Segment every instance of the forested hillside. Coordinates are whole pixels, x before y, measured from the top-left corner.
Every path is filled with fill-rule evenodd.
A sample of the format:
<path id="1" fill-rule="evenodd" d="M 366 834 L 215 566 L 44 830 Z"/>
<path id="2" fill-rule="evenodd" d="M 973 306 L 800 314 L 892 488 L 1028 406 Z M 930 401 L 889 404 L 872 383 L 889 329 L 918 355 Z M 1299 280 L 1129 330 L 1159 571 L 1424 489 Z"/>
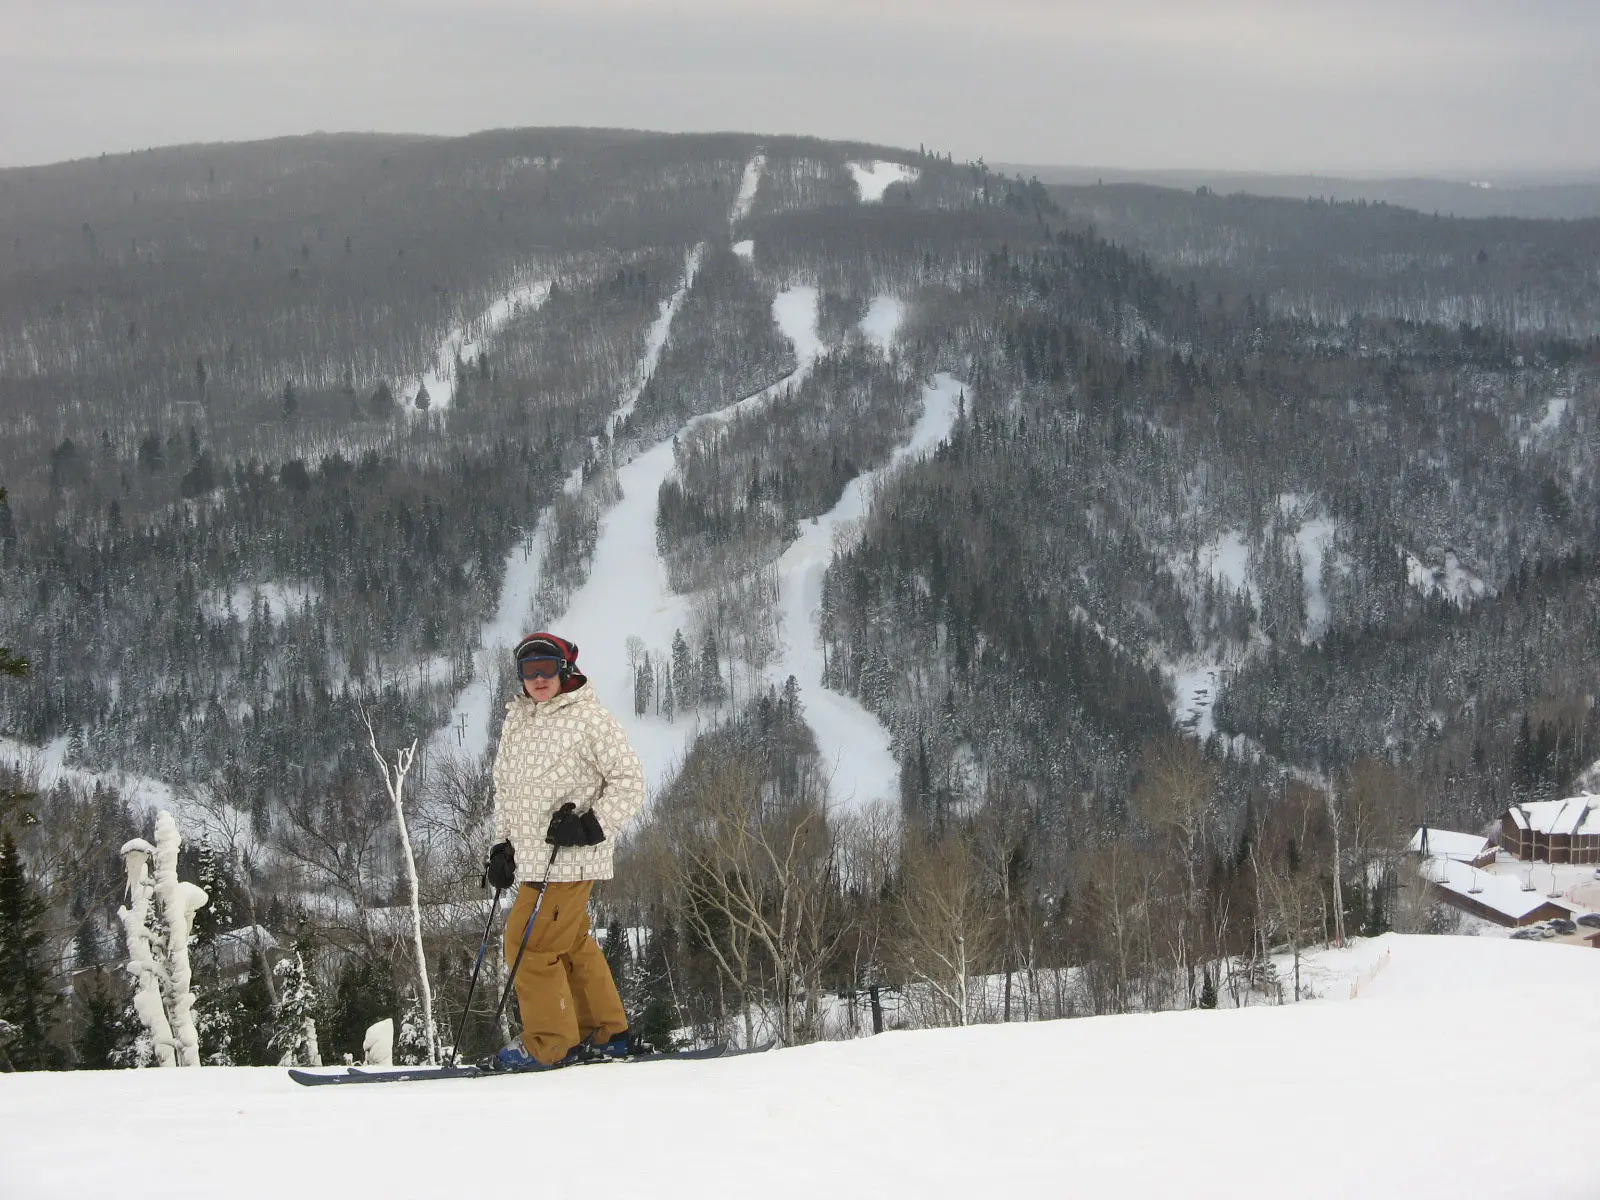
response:
<path id="1" fill-rule="evenodd" d="M 630 465 L 671 454 L 647 502 L 656 558 L 685 615 L 669 645 L 619 626 L 585 658 L 626 650 L 635 691 L 600 697 L 684 746 L 601 902 L 629 1007 L 659 1035 L 770 1023 L 790 1040 L 828 1034 L 825 997 L 900 992 L 908 1021 L 968 1019 L 967 977 L 1004 975 L 1003 1014 L 1046 1012 L 1040 973 L 1054 970 L 1057 1013 L 1215 1003 L 1217 987 L 1270 990 L 1268 951 L 1320 938 L 1338 922 L 1377 930 L 1432 917 L 1398 894 L 1392 859 L 1418 818 L 1476 829 L 1514 799 L 1559 795 L 1600 752 L 1600 222 L 1449 220 L 1389 206 L 1215 196 L 1142 187 L 1048 187 L 935 155 L 804 139 L 525 129 L 458 138 L 325 137 L 160 150 L 0 174 L 0 644 L 28 662 L 0 682 L 0 730 L 19 746 L 1 814 L 39 908 L 52 1023 L 27 1051 L 40 1064 L 137 1058 L 124 1010 L 116 849 L 150 819 L 113 786 L 120 770 L 170 785 L 196 842 L 186 863 L 208 888 L 201 994 L 215 1061 L 277 1060 L 250 1030 L 315 1014 L 329 1056 L 358 1049 L 365 1023 L 413 1003 L 399 842 L 358 709 L 371 714 L 381 746 L 423 745 L 410 788 L 439 1011 L 458 1015 L 475 941 L 496 706 L 475 738 L 460 697 L 512 686 L 490 620 L 560 628 L 591 570 Z M 913 435 L 935 377 L 959 382 L 958 409 L 938 449 L 877 479 L 861 516 L 837 525 L 812 631 L 783 626 L 779 559 Z M 846 793 L 806 708 L 824 689 L 854 698 L 883 725 L 899 772 L 898 795 L 880 809 Z M 314 1004 L 290 1011 L 280 967 L 299 962 Z M 70 768 L 40 785 L 28 747 Z M 879 198 L 868 163 L 894 168 Z"/>

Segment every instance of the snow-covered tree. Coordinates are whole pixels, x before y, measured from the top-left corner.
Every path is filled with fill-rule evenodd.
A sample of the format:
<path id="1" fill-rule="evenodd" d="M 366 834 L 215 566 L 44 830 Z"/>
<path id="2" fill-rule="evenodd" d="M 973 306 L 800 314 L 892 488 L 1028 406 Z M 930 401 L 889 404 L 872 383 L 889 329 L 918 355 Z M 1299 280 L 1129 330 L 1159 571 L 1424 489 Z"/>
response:
<path id="1" fill-rule="evenodd" d="M 177 823 L 170 813 L 163 811 L 158 814 L 156 828 L 154 895 L 161 907 L 166 933 L 163 955 L 165 962 L 164 998 L 169 1011 L 178 1066 L 199 1066 L 201 1061 L 195 1021 L 189 946 L 195 914 L 208 902 L 207 893 L 197 885 L 178 879 L 178 862 L 182 839 Z"/>
<path id="2" fill-rule="evenodd" d="M 321 1060 L 316 1031 L 315 1016 L 319 1008 L 319 997 L 313 980 L 305 965 L 301 949 L 297 947 L 294 953 L 280 961 L 275 968 L 279 997 L 269 1048 L 281 1066 L 321 1066 Z"/>
<path id="3" fill-rule="evenodd" d="M 363 1063 L 370 1066 L 387 1066 L 393 1063 L 395 1036 L 395 1024 L 393 1018 L 385 1018 L 373 1024 L 367 1029 L 363 1043 Z"/>
<path id="4" fill-rule="evenodd" d="M 178 862 L 182 839 L 177 823 L 168 811 L 160 812 L 156 820 L 156 845 L 135 838 L 122 847 L 127 883 L 128 904 L 118 909 L 128 947 L 127 969 L 135 981 L 134 1010 L 150 1039 L 155 1061 L 162 1066 L 200 1066 L 201 1059 L 195 1019 L 189 947 L 195 915 L 209 900 L 202 887 L 178 879 Z M 152 913 L 152 900 L 160 911 Z"/>
<path id="5" fill-rule="evenodd" d="M 149 1040 L 151 1053 L 156 1064 L 164 1067 L 177 1065 L 175 1042 L 162 994 L 165 971 L 159 957 L 159 941 L 150 926 L 154 883 L 150 875 L 150 863 L 156 849 L 142 838 L 130 840 L 120 849 L 126 871 L 128 904 L 119 907 L 118 915 L 124 927 L 128 957 L 126 968 L 134 981 L 133 1009 Z"/>
<path id="6" fill-rule="evenodd" d="M 433 1062 L 441 1039 L 448 1040 L 448 1033 L 436 1027 L 429 1029 L 423 1005 L 416 994 L 412 994 L 403 1013 L 393 1052 L 395 1060 L 402 1065 L 414 1065 Z"/>

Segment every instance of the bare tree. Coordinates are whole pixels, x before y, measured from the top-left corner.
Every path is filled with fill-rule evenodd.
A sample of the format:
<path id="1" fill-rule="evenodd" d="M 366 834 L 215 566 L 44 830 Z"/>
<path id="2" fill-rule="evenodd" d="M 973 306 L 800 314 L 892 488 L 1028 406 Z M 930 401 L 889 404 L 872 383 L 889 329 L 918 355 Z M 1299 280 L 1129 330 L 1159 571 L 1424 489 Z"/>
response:
<path id="1" fill-rule="evenodd" d="M 976 1015 L 971 995 L 971 978 L 988 967 L 1000 934 L 994 895 L 985 888 L 982 869 L 969 842 L 953 831 L 937 838 L 909 836 L 903 849 L 894 927 L 890 942 L 891 959 L 911 979 L 925 986 L 936 1002 L 931 1007 L 956 1025 L 967 1025 Z"/>
<path id="2" fill-rule="evenodd" d="M 423 941 L 419 886 L 415 860 L 404 810 L 403 798 L 406 778 L 413 764 L 417 747 L 416 738 L 408 748 L 397 751 L 394 765 L 389 764 L 379 749 L 370 716 L 363 706 L 358 709 L 369 736 L 369 747 L 382 775 L 386 790 L 393 806 L 399 831 L 409 887 L 412 916 L 412 926 L 428 1051 L 427 1061 L 431 1064 L 438 1060 L 432 1006 L 432 996 Z"/>
<path id="3" fill-rule="evenodd" d="M 1189 1005 L 1196 1002 L 1195 939 L 1204 927 L 1198 871 L 1208 842 L 1207 832 L 1214 812 L 1217 777 L 1215 765 L 1207 762 L 1194 740 L 1171 733 L 1145 746 L 1132 799 L 1134 814 L 1158 836 L 1180 864 L 1183 892 L 1174 946 L 1178 970 L 1186 975 Z"/>
<path id="4" fill-rule="evenodd" d="M 798 784 L 786 797 L 767 782 L 755 758 L 739 754 L 707 764 L 679 793 L 664 821 L 672 852 L 666 858 L 671 885 L 682 910 L 703 936 L 725 977 L 749 997 L 753 948 L 769 967 L 780 1040 L 791 1045 L 812 1035 L 822 968 L 838 948 L 845 928 L 840 916 L 838 832 L 825 803 L 825 788 L 813 764 L 800 764 Z"/>

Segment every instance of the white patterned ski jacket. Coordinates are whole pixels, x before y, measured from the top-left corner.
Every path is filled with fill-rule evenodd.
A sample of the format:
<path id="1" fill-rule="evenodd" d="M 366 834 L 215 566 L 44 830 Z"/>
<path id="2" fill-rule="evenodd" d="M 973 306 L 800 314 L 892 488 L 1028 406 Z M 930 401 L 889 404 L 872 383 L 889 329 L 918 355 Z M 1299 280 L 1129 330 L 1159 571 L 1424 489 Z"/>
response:
<path id="1" fill-rule="evenodd" d="M 560 848 L 547 877 L 552 882 L 610 879 L 613 874 L 613 849 L 616 837 L 643 806 L 645 794 L 642 766 L 616 718 L 599 703 L 588 684 L 540 704 L 522 695 L 509 702 L 493 767 L 495 840 L 511 840 L 515 850 L 518 873 L 524 881 L 542 881 L 551 850 L 544 839 L 552 815 L 563 803 L 572 802 L 580 814 L 592 808 L 607 837 L 596 846 Z"/>

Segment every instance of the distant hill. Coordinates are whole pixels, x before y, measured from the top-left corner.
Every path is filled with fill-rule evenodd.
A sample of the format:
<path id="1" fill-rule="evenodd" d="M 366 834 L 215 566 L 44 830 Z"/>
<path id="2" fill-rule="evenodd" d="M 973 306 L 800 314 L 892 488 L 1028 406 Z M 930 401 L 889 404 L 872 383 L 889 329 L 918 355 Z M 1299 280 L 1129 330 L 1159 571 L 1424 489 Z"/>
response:
<path id="1" fill-rule="evenodd" d="M 1039 178 L 1042 183 L 1079 185 L 1133 183 L 1188 190 L 1204 186 L 1222 194 L 1242 193 L 1276 197 L 1380 201 L 1421 211 L 1465 217 L 1510 217 L 1548 219 L 1600 218 L 1600 173 L 1564 178 L 1515 177 L 1472 181 L 1425 178 L 1351 178 L 1315 174 L 1303 175 L 1194 170 L 1141 171 L 1091 167 L 996 164 L 996 171 Z"/>

